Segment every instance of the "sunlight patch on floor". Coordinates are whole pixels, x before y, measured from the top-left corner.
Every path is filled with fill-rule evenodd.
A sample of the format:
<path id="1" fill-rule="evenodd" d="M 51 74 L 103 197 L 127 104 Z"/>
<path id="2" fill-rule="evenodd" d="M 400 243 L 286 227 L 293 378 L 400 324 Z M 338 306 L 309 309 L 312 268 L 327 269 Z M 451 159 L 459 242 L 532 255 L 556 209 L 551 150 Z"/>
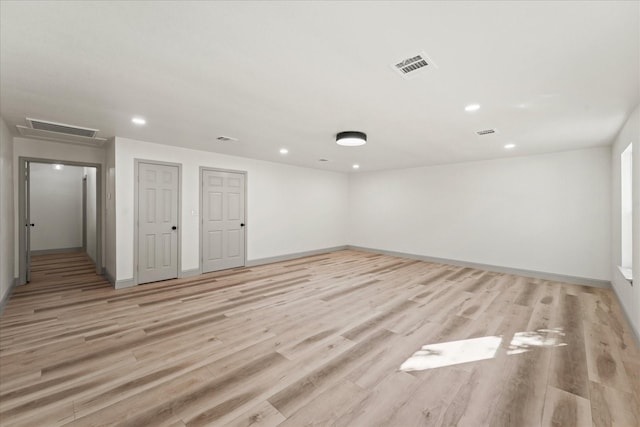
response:
<path id="1" fill-rule="evenodd" d="M 536 348 L 548 348 L 553 347 L 566 346 L 567 344 L 561 341 L 565 335 L 561 328 L 555 328 L 553 329 L 539 329 L 535 331 L 523 332 L 515 333 L 507 352 L 508 355 L 513 355 L 526 352 Z"/>
<path id="2" fill-rule="evenodd" d="M 465 363 L 493 358 L 499 347 L 502 341 L 502 336 L 488 336 L 484 337 L 457 341 L 426 345 L 416 352 L 400 366 L 400 370 L 406 372 L 423 370 Z"/>
<path id="3" fill-rule="evenodd" d="M 494 358 L 503 340 L 502 336 L 488 336 L 478 338 L 424 345 L 402 364 L 399 369 L 406 372 L 423 370 L 472 362 Z M 535 331 L 518 332 L 514 334 L 506 352 L 507 355 L 518 355 L 539 348 L 551 348 L 568 345 L 563 341 L 564 333 L 561 327 L 552 329 L 539 329 Z"/>

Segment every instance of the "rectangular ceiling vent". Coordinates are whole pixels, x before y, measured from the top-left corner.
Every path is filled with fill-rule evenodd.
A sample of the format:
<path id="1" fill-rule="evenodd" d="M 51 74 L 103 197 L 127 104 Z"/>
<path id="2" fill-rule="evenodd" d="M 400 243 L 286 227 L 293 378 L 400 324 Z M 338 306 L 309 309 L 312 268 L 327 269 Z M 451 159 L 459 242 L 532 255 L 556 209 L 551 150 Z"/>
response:
<path id="1" fill-rule="evenodd" d="M 58 142 L 75 144 L 98 147 L 102 146 L 107 139 L 94 136 L 100 131 L 96 129 L 85 128 L 71 125 L 40 120 L 30 118 L 26 118 L 26 121 L 29 126 L 25 126 L 17 125 L 16 128 L 23 137 L 40 139 Z"/>
<path id="2" fill-rule="evenodd" d="M 237 142 L 238 140 L 239 139 L 227 136 L 218 136 L 216 139 L 223 142 Z"/>
<path id="3" fill-rule="evenodd" d="M 437 68 L 434 63 L 430 60 L 424 52 L 422 52 L 407 58 L 397 61 L 391 67 L 398 72 L 402 76 L 406 78 L 412 77 L 421 72 L 433 68 Z"/>
<path id="4" fill-rule="evenodd" d="M 65 124 L 29 118 L 26 118 L 27 123 L 32 129 L 57 133 L 91 138 L 95 138 L 99 130 Z"/>
<path id="5" fill-rule="evenodd" d="M 482 136 L 494 134 L 498 133 L 497 129 L 488 129 L 484 130 L 478 131 L 475 133 L 479 136 Z"/>

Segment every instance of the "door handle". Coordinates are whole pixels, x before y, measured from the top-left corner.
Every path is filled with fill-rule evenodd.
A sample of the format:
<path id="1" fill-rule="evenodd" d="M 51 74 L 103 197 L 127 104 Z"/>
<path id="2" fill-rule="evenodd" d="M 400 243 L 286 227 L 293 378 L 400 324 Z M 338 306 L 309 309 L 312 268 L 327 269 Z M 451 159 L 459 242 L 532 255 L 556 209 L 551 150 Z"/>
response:
<path id="1" fill-rule="evenodd" d="M 172 226 L 172 230 L 177 230 L 177 226 Z"/>
<path id="2" fill-rule="evenodd" d="M 243 227 L 246 225 L 243 223 L 241 223 L 240 226 Z"/>
<path id="3" fill-rule="evenodd" d="M 33 223 L 30 224 L 25 224 L 26 228 L 27 227 L 31 226 L 32 227 L 36 225 Z"/>

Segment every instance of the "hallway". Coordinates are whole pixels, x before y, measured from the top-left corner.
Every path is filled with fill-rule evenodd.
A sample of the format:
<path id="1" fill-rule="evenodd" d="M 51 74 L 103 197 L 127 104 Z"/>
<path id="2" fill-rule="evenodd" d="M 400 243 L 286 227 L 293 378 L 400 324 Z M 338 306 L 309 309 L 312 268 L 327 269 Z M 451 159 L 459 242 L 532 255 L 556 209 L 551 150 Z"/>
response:
<path id="1" fill-rule="evenodd" d="M 34 294 L 41 295 L 57 292 L 61 290 L 69 291 L 74 290 L 81 292 L 91 289 L 95 289 L 103 287 L 113 289 L 103 276 L 96 274 L 95 263 L 83 252 L 67 252 L 61 253 L 31 256 L 31 280 L 28 285 L 16 287 L 12 296 L 11 300 L 21 299 Z"/>

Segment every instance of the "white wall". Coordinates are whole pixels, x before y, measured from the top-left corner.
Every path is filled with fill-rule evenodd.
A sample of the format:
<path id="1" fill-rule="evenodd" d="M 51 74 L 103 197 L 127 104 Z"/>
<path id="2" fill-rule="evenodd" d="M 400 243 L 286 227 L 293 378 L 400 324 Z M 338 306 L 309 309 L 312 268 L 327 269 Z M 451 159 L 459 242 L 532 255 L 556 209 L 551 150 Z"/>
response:
<path id="1" fill-rule="evenodd" d="M 636 331 L 636 335 L 640 338 L 640 105 L 630 116 L 611 147 L 612 181 L 612 249 L 611 267 L 612 285 Z M 617 268 L 621 263 L 621 178 L 620 155 L 631 141 L 633 145 L 633 168 L 632 189 L 633 193 L 632 246 L 633 257 L 632 261 L 633 277 L 633 286 L 625 279 Z"/>
<path id="2" fill-rule="evenodd" d="M 13 171 L 13 138 L 4 120 L 0 117 L 0 301 L 3 301 L 7 294 L 14 279 L 14 235 L 13 231 L 14 225 Z"/>
<path id="3" fill-rule="evenodd" d="M 182 245 L 181 269 L 185 271 L 199 269 L 199 166 L 205 166 L 244 171 L 248 172 L 247 234 L 248 238 L 247 257 L 249 261 L 293 253 L 347 245 L 348 185 L 348 175 L 323 171 L 175 147 L 121 138 L 116 138 L 116 152 L 117 236 L 117 280 L 126 280 L 133 277 L 134 219 L 134 159 L 155 160 L 182 164 Z"/>
<path id="4" fill-rule="evenodd" d="M 14 270 L 15 277 L 19 276 L 19 258 L 18 195 L 18 175 L 19 171 L 18 160 L 21 157 L 92 163 L 104 165 L 105 157 L 105 148 L 87 147 L 78 145 L 52 142 L 19 137 L 15 137 L 13 149 L 14 205 Z M 103 195 L 104 193 L 104 183 L 103 185 Z"/>
<path id="5" fill-rule="evenodd" d="M 86 253 L 95 263 L 97 254 L 96 249 L 97 238 L 96 233 L 96 211 L 97 207 L 96 203 L 97 199 L 96 186 L 96 168 L 92 167 L 84 167 L 83 169 L 86 180 Z"/>
<path id="6" fill-rule="evenodd" d="M 32 163 L 30 167 L 30 221 L 36 225 L 31 228 L 31 250 L 35 251 L 56 249 L 77 248 L 82 247 L 82 180 L 84 173 L 83 168 L 79 167 L 66 166 L 61 170 L 54 170 L 51 164 Z"/>
<path id="7" fill-rule="evenodd" d="M 534 156 L 512 158 L 400 170 L 353 174 L 350 183 L 350 243 L 357 246 L 505 267 L 610 281 L 610 147 L 600 147 L 592 149 Z"/>

